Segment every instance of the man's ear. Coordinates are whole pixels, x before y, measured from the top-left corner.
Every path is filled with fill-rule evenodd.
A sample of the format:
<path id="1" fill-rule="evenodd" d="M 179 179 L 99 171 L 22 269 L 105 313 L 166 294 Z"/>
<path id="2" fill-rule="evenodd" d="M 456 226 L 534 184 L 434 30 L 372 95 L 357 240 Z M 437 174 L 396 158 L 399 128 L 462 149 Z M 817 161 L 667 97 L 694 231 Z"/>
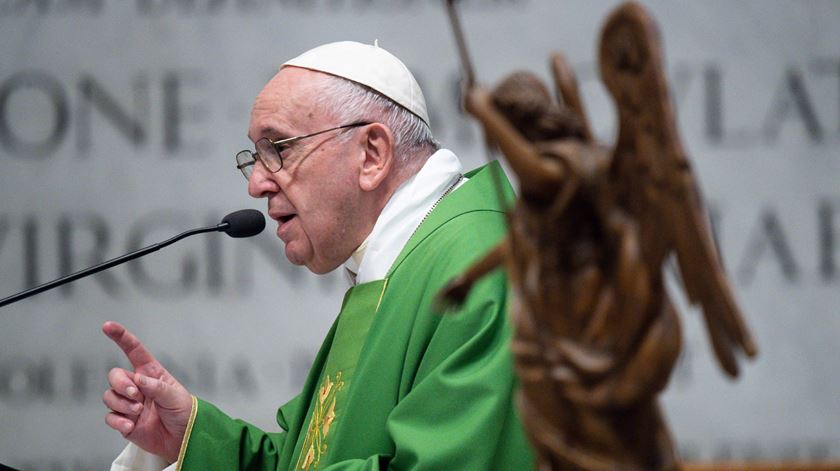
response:
<path id="1" fill-rule="evenodd" d="M 363 191 L 372 191 L 378 188 L 393 169 L 395 157 L 393 148 L 394 138 L 390 128 L 380 123 L 372 123 L 364 128 L 362 146 L 363 144 L 364 156 L 360 170 L 360 186 Z"/>

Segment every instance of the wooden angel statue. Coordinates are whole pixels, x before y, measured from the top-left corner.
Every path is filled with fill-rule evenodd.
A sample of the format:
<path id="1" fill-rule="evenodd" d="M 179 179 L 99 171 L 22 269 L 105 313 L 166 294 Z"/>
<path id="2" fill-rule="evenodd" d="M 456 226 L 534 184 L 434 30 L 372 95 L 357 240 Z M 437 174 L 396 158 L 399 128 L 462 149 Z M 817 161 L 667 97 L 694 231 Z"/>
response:
<path id="1" fill-rule="evenodd" d="M 522 382 L 518 405 L 541 470 L 632 470 L 679 469 L 679 461 L 656 397 L 665 388 L 681 348 L 680 324 L 664 283 L 663 262 L 674 253 L 688 301 L 700 305 L 717 360 L 728 375 L 738 375 L 737 351 L 753 356 L 757 350 L 743 321 L 720 262 L 693 173 L 680 142 L 663 72 L 661 49 L 655 25 L 640 5 L 624 3 L 609 16 L 601 34 L 599 55 L 601 76 L 617 106 L 619 132 L 614 148 L 595 143 L 571 68 L 559 54 L 551 59 L 558 103 L 535 75 L 516 72 L 491 91 L 474 84 L 457 18 L 448 2 L 466 71 L 465 109 L 481 123 L 489 142 L 501 150 L 520 183 L 518 200 L 509 215 L 510 229 L 506 240 L 446 287 L 442 296 L 448 302 L 459 302 L 475 280 L 501 264 L 508 271 L 513 297 L 511 309 L 515 332 L 512 346 L 516 370 Z"/>

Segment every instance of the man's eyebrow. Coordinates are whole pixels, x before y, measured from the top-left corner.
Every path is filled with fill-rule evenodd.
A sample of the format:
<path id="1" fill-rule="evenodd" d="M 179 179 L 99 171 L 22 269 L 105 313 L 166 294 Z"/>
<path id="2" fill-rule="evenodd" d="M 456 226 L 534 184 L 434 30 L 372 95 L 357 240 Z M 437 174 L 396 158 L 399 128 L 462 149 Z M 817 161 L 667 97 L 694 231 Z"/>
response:
<path id="1" fill-rule="evenodd" d="M 288 133 L 279 130 L 271 126 L 267 126 L 260 129 L 259 138 L 266 137 L 273 141 L 285 139 L 291 137 Z"/>
<path id="2" fill-rule="evenodd" d="M 252 135 L 250 131 L 246 135 L 250 141 L 255 143 L 259 140 L 263 138 L 267 138 L 274 141 L 286 138 L 282 133 L 271 127 L 267 126 L 268 127 L 261 128 L 256 135 Z"/>

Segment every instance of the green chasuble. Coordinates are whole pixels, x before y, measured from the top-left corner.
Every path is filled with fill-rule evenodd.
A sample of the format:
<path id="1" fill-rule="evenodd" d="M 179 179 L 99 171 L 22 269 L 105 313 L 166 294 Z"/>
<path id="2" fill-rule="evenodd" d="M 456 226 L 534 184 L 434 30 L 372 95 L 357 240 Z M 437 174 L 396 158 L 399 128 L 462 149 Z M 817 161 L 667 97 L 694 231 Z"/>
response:
<path id="1" fill-rule="evenodd" d="M 507 227 L 500 199 L 511 202 L 513 194 L 497 162 L 467 174 L 469 181 L 441 200 L 413 234 L 384 279 L 355 286 L 346 293 L 340 313 L 322 345 L 300 395 L 278 409 L 277 420 L 282 432 L 269 434 L 245 422 L 227 416 L 211 404 L 199 399 L 181 451 L 181 470 L 377 470 L 381 469 L 444 470 L 532 470 L 533 456 L 514 406 L 515 383 L 510 350 L 511 329 L 507 317 L 507 286 L 504 272 L 498 269 L 477 283 L 461 309 L 441 315 L 433 311 L 432 303 L 440 288 L 501 240 Z M 494 171 L 506 185 L 501 199 L 493 185 Z"/>

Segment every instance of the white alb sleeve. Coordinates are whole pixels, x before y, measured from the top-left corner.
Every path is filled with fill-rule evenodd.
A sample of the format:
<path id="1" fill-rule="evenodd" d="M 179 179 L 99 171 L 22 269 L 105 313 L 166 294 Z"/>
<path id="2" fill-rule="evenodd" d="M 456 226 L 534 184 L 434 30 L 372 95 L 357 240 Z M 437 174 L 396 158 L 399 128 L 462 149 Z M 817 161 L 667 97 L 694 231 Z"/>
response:
<path id="1" fill-rule="evenodd" d="M 129 443 L 126 447 L 113 462 L 111 467 L 111 471 L 176 471 L 178 463 L 177 461 L 167 466 L 167 461 L 156 455 L 149 453 L 133 444 Z"/>

